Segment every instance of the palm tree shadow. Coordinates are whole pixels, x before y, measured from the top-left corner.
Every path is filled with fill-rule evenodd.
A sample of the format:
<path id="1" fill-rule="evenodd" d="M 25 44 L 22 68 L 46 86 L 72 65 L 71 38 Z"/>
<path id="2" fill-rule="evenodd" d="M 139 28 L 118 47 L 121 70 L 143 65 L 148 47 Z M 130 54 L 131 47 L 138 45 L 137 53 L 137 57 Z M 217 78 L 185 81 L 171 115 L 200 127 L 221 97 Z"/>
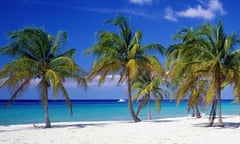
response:
<path id="1" fill-rule="evenodd" d="M 72 124 L 52 124 L 51 128 L 49 129 L 54 128 L 84 128 L 92 126 L 97 127 L 103 127 L 107 125 L 110 125 L 110 123 L 76 123 Z M 39 129 L 37 128 L 44 129 L 48 129 L 44 127 L 46 126 L 38 126 L 33 124 L 33 127 Z"/>
<path id="2" fill-rule="evenodd" d="M 232 128 L 230 129 L 240 128 L 240 122 L 224 122 L 224 127 L 220 127 L 218 124 L 219 123 L 216 123 L 211 127 L 214 127 L 221 129 L 224 128 Z M 212 126 L 209 126 L 209 123 L 205 122 L 207 123 L 203 123 L 193 124 L 194 127 L 210 127 Z"/>
<path id="3" fill-rule="evenodd" d="M 45 126 L 41 124 L 33 124 L 33 126 L 29 126 L 31 125 L 24 127 L 18 127 L 11 129 L 7 130 L 9 129 L 2 129 L 1 128 L 0 133 L 3 132 L 11 132 L 18 131 L 31 130 L 36 129 L 34 130 L 41 129 L 48 129 L 63 128 L 83 128 L 91 126 L 100 127 L 104 127 L 104 126 L 109 124 L 107 123 L 94 123 L 82 124 L 78 123 L 80 124 L 52 124 L 51 128 L 45 128 Z"/>
<path id="4" fill-rule="evenodd" d="M 161 119 L 157 119 L 155 120 L 150 120 L 145 122 L 149 122 L 158 123 L 162 123 L 175 122 L 179 120 L 173 120 Z"/>
<path id="5" fill-rule="evenodd" d="M 7 132 L 20 131 L 36 129 L 36 130 L 39 129 L 47 129 L 64 128 L 78 128 L 95 127 L 106 127 L 104 126 L 115 124 L 112 122 L 101 122 L 97 123 L 99 122 L 94 123 L 94 122 L 87 123 L 83 123 L 79 122 L 81 123 L 72 123 L 74 124 L 69 123 L 63 124 L 65 123 L 58 123 L 52 124 L 51 128 L 45 128 L 44 124 L 37 124 L 29 125 L 25 127 L 18 127 L 11 129 L 7 130 L 9 129 L 0 129 L 0 133 L 3 132 Z M 127 122 L 115 122 L 118 123 L 134 123 L 130 121 L 125 121 Z M 8 127 L 7 125 L 6 127 Z"/>
<path id="6" fill-rule="evenodd" d="M 224 122 L 225 127 L 228 128 L 239 128 L 240 126 L 240 122 Z"/>

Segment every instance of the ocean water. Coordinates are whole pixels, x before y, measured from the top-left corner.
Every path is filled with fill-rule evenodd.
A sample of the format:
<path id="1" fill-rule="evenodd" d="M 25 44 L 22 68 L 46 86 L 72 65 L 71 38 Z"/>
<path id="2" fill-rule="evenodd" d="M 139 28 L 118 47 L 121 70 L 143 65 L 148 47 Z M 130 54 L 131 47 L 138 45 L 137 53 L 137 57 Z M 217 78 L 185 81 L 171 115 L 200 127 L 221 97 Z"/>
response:
<path id="1" fill-rule="evenodd" d="M 131 120 L 130 113 L 127 106 L 127 102 L 118 102 L 118 100 L 73 100 L 73 114 L 74 115 L 70 116 L 70 112 L 65 102 L 61 100 L 59 101 L 49 101 L 49 113 L 51 122 L 81 121 L 114 121 Z M 25 101 L 17 101 L 12 104 L 14 105 L 8 106 L 6 105 L 6 101 L 0 101 L 0 125 L 21 124 L 44 123 L 44 111 L 43 106 L 40 101 L 34 100 L 29 101 L 23 100 Z M 156 119 L 168 117 L 173 117 L 188 116 L 186 105 L 186 101 L 181 102 L 177 107 L 175 101 L 164 100 L 161 104 L 161 108 L 159 113 L 155 112 L 155 107 L 153 101 L 151 104 L 152 119 Z M 229 100 L 222 100 L 222 115 L 240 115 L 240 105 Z M 143 120 L 147 120 L 147 108 L 144 108 L 140 113 L 139 117 Z M 203 112 L 208 114 L 210 107 L 205 107 Z M 134 104 L 136 109 L 137 104 Z"/>

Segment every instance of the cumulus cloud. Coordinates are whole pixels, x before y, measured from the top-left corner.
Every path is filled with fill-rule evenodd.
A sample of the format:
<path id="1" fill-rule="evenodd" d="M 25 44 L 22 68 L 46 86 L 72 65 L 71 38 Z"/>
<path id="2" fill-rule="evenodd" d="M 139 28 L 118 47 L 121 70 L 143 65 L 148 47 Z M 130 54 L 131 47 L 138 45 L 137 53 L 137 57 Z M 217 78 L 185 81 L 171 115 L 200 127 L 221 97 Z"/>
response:
<path id="1" fill-rule="evenodd" d="M 225 15 L 226 13 L 221 2 L 218 0 L 211 0 L 207 1 L 207 4 L 206 1 L 198 1 L 201 2 L 194 7 L 191 7 L 191 6 L 184 10 L 179 11 L 175 11 L 170 8 L 167 8 L 165 11 L 165 19 L 171 20 L 172 21 L 176 21 L 178 17 L 193 18 L 199 18 L 207 20 L 211 20 L 215 18 L 218 15 Z"/>
<path id="2" fill-rule="evenodd" d="M 152 1 L 154 0 L 129 0 L 130 3 L 142 5 L 145 4 L 152 4 Z"/>

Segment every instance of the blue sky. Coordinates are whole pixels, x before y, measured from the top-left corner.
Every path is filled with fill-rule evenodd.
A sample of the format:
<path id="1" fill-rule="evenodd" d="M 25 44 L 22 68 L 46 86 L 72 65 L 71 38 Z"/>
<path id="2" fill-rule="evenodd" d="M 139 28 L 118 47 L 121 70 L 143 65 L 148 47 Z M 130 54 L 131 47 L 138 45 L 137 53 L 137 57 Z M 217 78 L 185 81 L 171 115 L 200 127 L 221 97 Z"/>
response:
<path id="1" fill-rule="evenodd" d="M 33 26 L 40 27 L 52 34 L 56 34 L 58 30 L 68 31 L 68 42 L 64 48 L 76 48 L 78 53 L 74 56 L 78 64 L 87 71 L 91 70 L 91 66 L 94 59 L 92 56 L 84 56 L 83 51 L 96 43 L 96 33 L 101 30 L 107 30 L 118 31 L 114 27 L 105 24 L 104 21 L 111 18 L 114 18 L 119 15 L 124 15 L 129 21 L 134 30 L 141 30 L 143 33 L 143 44 L 152 43 L 160 43 L 166 47 L 172 42 L 172 38 L 174 34 L 184 27 L 196 27 L 206 22 L 216 24 L 219 19 L 222 19 L 226 33 L 239 32 L 240 28 L 239 14 L 240 12 L 238 0 L 228 1 L 230 0 L 113 0 L 65 0 L 0 0 L 0 44 L 1 46 L 9 44 L 8 43 L 6 36 L 8 32 L 26 27 Z M 96 82 L 94 81 L 89 84 L 89 89 L 85 92 L 81 89 L 77 88 L 74 84 L 68 83 L 68 89 L 70 94 L 73 99 L 95 99 L 126 98 L 126 86 L 121 86 L 117 87 L 115 81 L 105 83 L 102 87 L 98 88 Z M 23 94 L 21 98 L 38 98 L 38 94 L 33 87 L 29 87 L 28 91 Z M 0 68 L 13 59 L 11 58 L 1 56 Z M 9 97 L 9 92 L 6 90 L 0 90 L 1 94 L 0 99 L 5 99 Z M 223 93 L 223 98 L 231 98 L 232 94 L 227 89 Z M 164 65 L 164 59 L 160 58 L 160 59 Z"/>

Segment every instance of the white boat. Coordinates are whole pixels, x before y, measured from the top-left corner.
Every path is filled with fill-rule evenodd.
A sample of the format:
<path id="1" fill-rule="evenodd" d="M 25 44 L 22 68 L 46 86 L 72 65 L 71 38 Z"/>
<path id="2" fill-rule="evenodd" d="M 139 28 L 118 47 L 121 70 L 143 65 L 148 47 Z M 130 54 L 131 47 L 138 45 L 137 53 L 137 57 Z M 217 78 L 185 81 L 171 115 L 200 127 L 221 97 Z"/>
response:
<path id="1" fill-rule="evenodd" d="M 126 100 L 121 98 L 121 99 L 118 100 L 118 102 L 126 102 Z"/>

